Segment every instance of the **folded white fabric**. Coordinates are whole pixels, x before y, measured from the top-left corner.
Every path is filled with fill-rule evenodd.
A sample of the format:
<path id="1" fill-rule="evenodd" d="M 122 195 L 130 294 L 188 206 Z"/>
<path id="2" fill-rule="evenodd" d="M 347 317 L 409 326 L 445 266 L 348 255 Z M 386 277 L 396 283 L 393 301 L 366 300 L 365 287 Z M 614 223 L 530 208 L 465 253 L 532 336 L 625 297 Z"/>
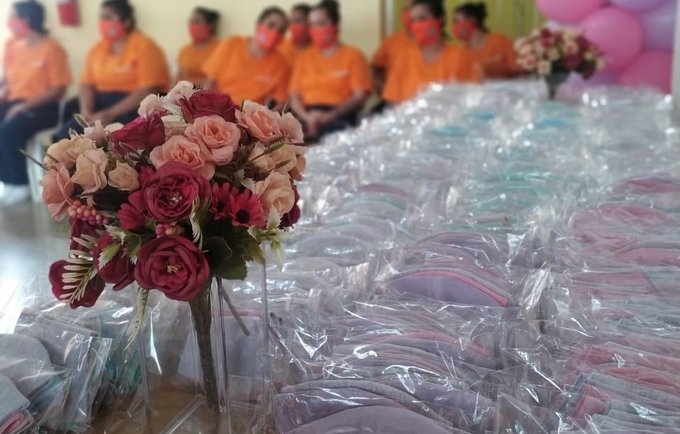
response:
<path id="1" fill-rule="evenodd" d="M 57 375 L 53 367 L 48 353 L 44 346 L 37 339 L 27 336 L 15 334 L 11 335 L 0 335 L 0 373 L 11 379 L 18 389 L 25 397 L 30 398 L 41 389 Z"/>
<path id="2" fill-rule="evenodd" d="M 27 411 L 30 403 L 18 390 L 9 378 L 0 374 L 0 434 L 17 434 L 22 432 L 32 424 L 32 419 L 30 415 Z"/>

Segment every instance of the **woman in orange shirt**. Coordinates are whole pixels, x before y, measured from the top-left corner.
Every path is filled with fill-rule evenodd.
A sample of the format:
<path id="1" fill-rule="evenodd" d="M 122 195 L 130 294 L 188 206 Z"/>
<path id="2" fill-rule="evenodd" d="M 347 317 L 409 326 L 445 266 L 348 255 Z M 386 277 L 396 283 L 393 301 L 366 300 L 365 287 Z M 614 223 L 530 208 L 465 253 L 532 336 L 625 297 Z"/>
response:
<path id="1" fill-rule="evenodd" d="M 79 97 L 66 105 L 64 128 L 54 137 L 56 140 L 69 137 L 69 130 L 82 131 L 81 127 L 73 118 L 73 113 L 79 113 L 89 124 L 99 120 L 105 125 L 117 122 L 125 123 L 134 119 L 140 103 L 149 94 L 163 92 L 169 88 L 171 79 L 167 62 L 162 49 L 149 37 L 136 30 L 135 23 L 134 10 L 127 0 L 107 0 L 102 3 L 100 14 L 100 31 L 102 39 L 89 52 L 81 79 Z"/>
<path id="2" fill-rule="evenodd" d="M 411 25 L 411 14 L 410 9 L 413 3 L 413 0 L 407 0 L 402 11 L 401 19 L 403 27 L 403 30 L 394 33 L 390 36 L 384 39 L 371 60 L 371 64 L 378 89 L 381 91 L 391 66 L 403 50 L 405 46 L 413 42 L 410 29 Z"/>
<path id="3" fill-rule="evenodd" d="M 178 57 L 178 65 L 179 69 L 177 81 L 185 80 L 193 83 L 199 86 L 203 86 L 207 78 L 202 71 L 202 67 L 216 49 L 219 43 L 216 37 L 220 13 L 206 8 L 198 7 L 193 12 L 190 18 L 189 27 L 189 32 L 191 39 L 191 43 L 182 48 Z"/>
<path id="4" fill-rule="evenodd" d="M 290 68 L 287 61 L 277 49 L 287 30 L 288 22 L 285 11 L 278 7 L 269 7 L 262 12 L 257 21 L 256 34 L 252 37 L 231 37 L 222 42 L 204 65 L 203 71 L 208 77 L 207 88 L 217 88 L 220 92 L 229 93 L 237 104 L 247 100 L 253 101 L 273 107 L 283 107 L 287 98 L 287 87 L 290 74 Z"/>
<path id="5" fill-rule="evenodd" d="M 4 185 L 4 193 L 0 198 L 0 206 L 12 204 L 28 200 L 30 196 L 26 159 L 21 153 L 27 141 L 37 132 L 54 127 L 58 124 L 59 110 L 59 103 L 72 79 L 66 53 L 59 43 L 49 36 L 44 27 L 44 7 L 35 1 L 22 1 L 14 3 L 9 21 L 9 27 L 12 35 L 6 44 L 3 64 L 5 81 L 0 84 L 0 180 Z"/>
<path id="6" fill-rule="evenodd" d="M 325 0 L 311 10 L 310 17 L 310 31 L 314 47 L 299 55 L 295 64 L 290 88 L 292 112 L 304 123 L 307 137 L 311 140 L 356 124 L 359 114 L 372 90 L 372 83 L 368 62 L 359 50 L 341 43 L 339 39 L 339 25 L 341 20 L 338 3 L 333 0 Z"/>
<path id="7" fill-rule="evenodd" d="M 311 37 L 309 31 L 309 27 L 308 18 L 312 8 L 309 4 L 299 3 L 292 7 L 290 15 L 290 25 L 289 29 L 290 37 L 283 41 L 280 45 L 279 49 L 292 67 L 297 55 L 311 46 Z"/>
<path id="8" fill-rule="evenodd" d="M 455 81 L 464 82 L 478 80 L 469 57 L 469 53 L 467 49 L 450 44 L 446 41 L 443 29 L 445 20 L 445 12 L 443 0 L 414 0 L 410 11 L 412 21 L 411 30 L 416 44 L 411 44 L 405 47 L 390 72 L 383 93 L 384 100 L 391 104 L 396 104 L 412 98 L 424 87 L 430 83 Z"/>
<path id="9" fill-rule="evenodd" d="M 500 33 L 490 33 L 486 27 L 487 10 L 485 3 L 466 3 L 456 8 L 454 12 L 452 34 L 470 50 L 472 60 L 483 79 L 504 79 L 511 78 L 518 74 L 517 57 L 513 42 L 508 36 Z"/>

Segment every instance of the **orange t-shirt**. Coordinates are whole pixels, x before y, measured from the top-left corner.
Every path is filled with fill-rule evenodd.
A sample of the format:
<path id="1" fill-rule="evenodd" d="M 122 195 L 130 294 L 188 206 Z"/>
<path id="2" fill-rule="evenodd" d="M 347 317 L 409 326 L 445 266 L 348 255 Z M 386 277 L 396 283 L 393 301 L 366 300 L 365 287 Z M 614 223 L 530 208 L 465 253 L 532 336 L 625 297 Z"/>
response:
<path id="1" fill-rule="evenodd" d="M 35 46 L 30 46 L 24 41 L 13 38 L 7 41 L 4 56 L 4 65 L 5 77 L 9 90 L 8 97 L 10 101 L 17 100 L 29 100 L 37 98 L 54 89 L 71 85 L 72 78 L 66 52 L 54 39 L 47 37 Z"/>
<path id="2" fill-rule="evenodd" d="M 289 63 L 289 65 L 293 66 L 298 55 L 304 51 L 305 51 L 310 47 L 299 48 L 301 47 L 296 46 L 290 38 L 289 38 L 280 43 L 278 49 L 279 51 Z"/>
<path id="3" fill-rule="evenodd" d="M 496 33 L 492 33 L 487 35 L 483 46 L 476 49 L 470 49 L 470 54 L 475 65 L 481 68 L 486 79 L 498 79 L 509 78 L 515 75 L 518 70 L 517 65 L 517 56 L 513 42 L 509 37 L 503 34 Z"/>
<path id="4" fill-rule="evenodd" d="M 393 34 L 383 40 L 379 48 L 374 55 L 371 62 L 372 67 L 383 68 L 389 70 L 399 55 L 404 51 L 404 47 L 413 43 L 413 40 L 407 35 L 405 31 L 401 31 Z"/>
<path id="5" fill-rule="evenodd" d="M 427 63 L 423 57 L 419 46 L 415 44 L 410 44 L 403 51 L 397 59 L 388 76 L 382 98 L 391 103 L 399 103 L 415 97 L 422 88 L 431 83 L 456 81 L 463 82 L 475 82 L 479 79 L 467 49 L 449 44 L 447 44 L 438 58 L 433 63 Z"/>
<path id="6" fill-rule="evenodd" d="M 197 46 L 191 43 L 182 48 L 178 56 L 179 79 L 189 81 L 195 84 L 201 84 L 206 79 L 206 75 L 203 73 L 202 68 L 205 63 L 211 56 L 219 45 L 219 41 L 215 40 L 204 46 Z"/>
<path id="7" fill-rule="evenodd" d="M 318 49 L 314 48 L 306 50 L 298 56 L 294 69 L 290 89 L 290 94 L 299 94 L 304 105 L 320 105 L 339 106 L 349 99 L 356 91 L 372 92 L 372 81 L 368 64 L 363 54 L 357 49 L 343 44 L 335 53 L 328 57 L 324 56 Z"/>
<path id="8" fill-rule="evenodd" d="M 129 36 L 121 52 L 117 54 L 111 53 L 109 43 L 102 41 L 98 42 L 90 51 L 86 60 L 86 65 L 81 79 L 82 83 L 91 85 L 101 92 L 132 92 L 138 89 L 147 87 L 168 90 L 171 80 L 168 65 L 163 51 L 152 39 L 135 30 Z"/>
<path id="9" fill-rule="evenodd" d="M 236 103 L 240 103 L 245 100 L 249 100 L 263 104 L 272 99 L 283 103 L 287 98 L 287 88 L 290 75 L 290 68 L 286 60 L 277 50 L 258 58 L 251 53 L 249 38 L 243 37 L 232 37 L 222 42 L 204 65 L 203 71 L 209 79 L 215 81 L 219 91 L 230 94 Z"/>

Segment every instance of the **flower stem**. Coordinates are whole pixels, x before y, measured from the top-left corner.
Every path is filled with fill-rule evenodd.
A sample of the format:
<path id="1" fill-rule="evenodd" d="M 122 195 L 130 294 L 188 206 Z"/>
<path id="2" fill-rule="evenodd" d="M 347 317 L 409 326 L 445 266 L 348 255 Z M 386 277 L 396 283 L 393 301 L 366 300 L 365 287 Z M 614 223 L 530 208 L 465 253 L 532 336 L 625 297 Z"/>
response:
<path id="1" fill-rule="evenodd" d="M 193 301 L 189 302 L 195 330 L 201 363 L 201 367 L 203 375 L 203 386 L 207 404 L 210 409 L 217 410 L 219 406 L 218 392 L 211 338 L 211 306 L 210 289 L 208 285 Z"/>
<path id="2" fill-rule="evenodd" d="M 224 300 L 227 304 L 234 317 L 245 336 L 250 336 L 250 333 L 247 327 L 242 318 L 233 304 L 226 289 L 224 288 L 222 279 L 216 278 L 219 290 Z"/>

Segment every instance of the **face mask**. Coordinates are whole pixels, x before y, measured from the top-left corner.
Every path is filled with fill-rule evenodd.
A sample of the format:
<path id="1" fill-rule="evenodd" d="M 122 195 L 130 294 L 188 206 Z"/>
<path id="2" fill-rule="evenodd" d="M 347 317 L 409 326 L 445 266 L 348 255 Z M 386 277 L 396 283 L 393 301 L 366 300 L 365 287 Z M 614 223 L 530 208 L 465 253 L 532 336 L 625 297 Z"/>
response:
<path id="1" fill-rule="evenodd" d="M 103 39 L 110 43 L 114 43 L 120 41 L 125 37 L 126 33 L 126 29 L 125 25 L 121 22 L 117 20 L 100 20 L 100 32 Z"/>
<path id="2" fill-rule="evenodd" d="M 337 26 L 333 25 L 327 25 L 323 26 L 315 26 L 311 27 L 310 34 L 314 46 L 320 49 L 325 49 L 329 48 L 333 46 L 337 43 L 338 39 L 337 30 Z"/>
<path id="3" fill-rule="evenodd" d="M 309 25 L 302 23 L 292 23 L 290 29 L 291 37 L 294 43 L 306 43 L 309 39 Z"/>
<path id="4" fill-rule="evenodd" d="M 411 28 L 412 22 L 410 10 L 406 9 L 402 11 L 401 19 L 403 27 L 407 30 Z"/>
<path id="5" fill-rule="evenodd" d="M 418 44 L 423 46 L 432 45 L 439 41 L 441 37 L 441 21 L 433 18 L 426 20 L 412 22 L 411 28 L 414 38 Z"/>
<path id="6" fill-rule="evenodd" d="M 212 35 L 211 29 L 209 25 L 203 24 L 197 24 L 193 23 L 189 25 L 189 32 L 191 39 L 193 43 L 198 44 L 203 43 L 209 40 Z"/>
<path id="7" fill-rule="evenodd" d="M 30 33 L 30 29 L 28 24 L 26 20 L 16 17 L 10 17 L 8 23 L 8 27 L 10 31 L 11 31 L 15 38 L 19 39 L 23 39 L 27 37 Z"/>
<path id="8" fill-rule="evenodd" d="M 464 20 L 453 24 L 452 31 L 453 35 L 458 39 L 465 42 L 470 40 L 472 36 L 477 29 L 475 23 L 469 20 Z"/>
<path id="9" fill-rule="evenodd" d="M 259 47 L 263 50 L 268 52 L 274 50 L 279 43 L 281 42 L 282 36 L 279 32 L 268 27 L 264 25 L 259 25 L 256 32 L 256 41 Z"/>

